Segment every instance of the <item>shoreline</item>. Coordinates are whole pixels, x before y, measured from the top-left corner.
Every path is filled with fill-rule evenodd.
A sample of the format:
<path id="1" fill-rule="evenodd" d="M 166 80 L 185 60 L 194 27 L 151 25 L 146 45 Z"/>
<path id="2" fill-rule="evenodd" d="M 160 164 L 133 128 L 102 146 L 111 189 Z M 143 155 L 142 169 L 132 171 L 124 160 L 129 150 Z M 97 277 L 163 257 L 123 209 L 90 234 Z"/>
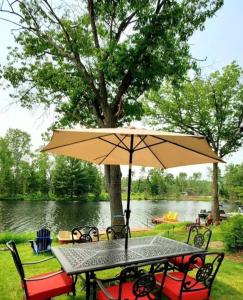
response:
<path id="1" fill-rule="evenodd" d="M 88 198 L 82 198 L 48 198 L 38 199 L 32 198 L 34 199 L 13 198 L 0 198 L 0 201 L 5 202 L 34 202 L 32 201 L 41 202 L 48 202 L 52 201 L 57 202 L 109 202 L 109 199 L 94 199 L 87 197 Z M 161 201 L 195 201 L 195 202 L 199 201 L 210 202 L 212 201 L 211 196 L 181 196 L 177 197 L 168 196 L 161 198 L 153 197 L 149 198 L 145 198 L 131 197 L 131 201 L 156 201 L 154 202 Z M 219 202 L 224 203 L 228 203 L 243 204 L 243 199 L 242 201 L 238 200 L 220 199 L 219 198 Z M 125 201 L 127 200 L 125 196 L 123 196 L 121 201 Z"/>

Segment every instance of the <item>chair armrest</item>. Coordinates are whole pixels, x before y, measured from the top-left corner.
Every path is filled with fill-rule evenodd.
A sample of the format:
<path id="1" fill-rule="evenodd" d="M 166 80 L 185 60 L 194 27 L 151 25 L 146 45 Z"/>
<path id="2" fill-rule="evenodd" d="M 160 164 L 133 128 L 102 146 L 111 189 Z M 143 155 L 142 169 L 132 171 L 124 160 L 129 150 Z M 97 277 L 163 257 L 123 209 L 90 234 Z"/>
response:
<path id="1" fill-rule="evenodd" d="M 172 279 L 176 281 L 182 281 L 182 279 L 177 278 L 173 276 L 169 273 L 168 273 L 165 275 Z"/>
<path id="2" fill-rule="evenodd" d="M 29 240 L 30 243 L 32 247 L 33 247 L 36 242 L 35 240 Z"/>
<path id="3" fill-rule="evenodd" d="M 64 273 L 64 271 L 62 270 L 51 274 L 39 277 L 31 278 L 26 279 L 25 277 L 25 281 L 37 281 L 47 279 L 58 275 L 62 273 Z"/>
<path id="4" fill-rule="evenodd" d="M 55 256 L 50 256 L 52 257 L 49 257 L 45 259 L 39 261 L 31 262 L 27 262 L 21 264 L 23 265 L 31 265 L 40 263 L 48 261 L 51 259 L 55 258 Z"/>
<path id="5" fill-rule="evenodd" d="M 95 279 L 95 280 L 99 287 L 108 299 L 113 300 L 118 300 L 115 298 L 110 294 L 102 283 L 102 281 L 98 279 Z"/>

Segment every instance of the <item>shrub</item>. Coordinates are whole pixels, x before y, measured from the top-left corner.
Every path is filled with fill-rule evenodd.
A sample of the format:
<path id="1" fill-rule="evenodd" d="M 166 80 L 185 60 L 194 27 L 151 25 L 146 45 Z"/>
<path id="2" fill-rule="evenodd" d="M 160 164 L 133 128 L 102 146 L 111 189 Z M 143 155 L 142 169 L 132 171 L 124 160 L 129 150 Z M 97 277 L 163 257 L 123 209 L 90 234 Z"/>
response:
<path id="1" fill-rule="evenodd" d="M 243 249 L 243 216 L 239 215 L 238 215 L 231 218 L 225 222 L 222 226 L 224 241 L 226 249 L 227 250 L 232 251 L 236 251 L 242 249 Z"/>
<path id="2" fill-rule="evenodd" d="M 17 243 L 29 242 L 27 241 L 34 239 L 36 237 L 36 233 L 19 233 L 7 232 L 3 232 L 1 233 L 0 234 L 0 244 L 4 244 L 9 241 L 12 240 L 13 240 Z"/>

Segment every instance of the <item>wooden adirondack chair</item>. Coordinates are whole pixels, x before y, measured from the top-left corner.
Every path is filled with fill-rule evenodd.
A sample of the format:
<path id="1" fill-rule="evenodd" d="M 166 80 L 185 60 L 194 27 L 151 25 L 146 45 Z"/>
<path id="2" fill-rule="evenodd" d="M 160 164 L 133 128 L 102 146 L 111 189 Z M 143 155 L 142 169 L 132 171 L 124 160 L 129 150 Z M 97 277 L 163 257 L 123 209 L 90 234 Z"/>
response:
<path id="1" fill-rule="evenodd" d="M 46 229 L 47 228 L 43 228 L 38 231 L 37 232 L 37 236 L 36 240 L 30 240 L 31 246 L 35 254 L 37 254 L 41 252 L 46 252 L 51 250 L 51 245 L 52 239 L 50 236 L 50 230 Z"/>

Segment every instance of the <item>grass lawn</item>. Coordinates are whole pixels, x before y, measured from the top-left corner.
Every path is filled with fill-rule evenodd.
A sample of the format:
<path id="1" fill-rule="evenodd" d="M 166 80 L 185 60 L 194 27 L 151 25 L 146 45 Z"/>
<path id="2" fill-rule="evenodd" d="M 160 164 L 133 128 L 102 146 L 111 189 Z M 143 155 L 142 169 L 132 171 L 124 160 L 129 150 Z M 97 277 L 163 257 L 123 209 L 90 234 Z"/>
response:
<path id="1" fill-rule="evenodd" d="M 225 258 L 218 273 L 212 289 L 212 300 L 243 300 L 243 253 L 233 254 L 228 254 L 227 252 Z M 0 250 L 0 300 L 16 300 L 23 299 L 23 294 L 18 273 L 15 267 L 9 252 Z M 175 226 L 174 231 L 170 224 L 162 224 L 157 226 L 152 230 L 142 234 L 135 234 L 132 236 L 151 235 L 160 235 L 183 241 L 185 241 L 187 234 L 184 223 Z M 33 261 L 40 260 L 49 256 L 48 254 L 35 256 L 28 242 L 24 242 L 25 237 L 17 234 L 15 239 L 21 242 L 17 245 L 22 261 Z M 60 267 L 57 261 L 54 259 L 38 265 L 25 267 L 27 277 L 37 274 L 58 270 Z M 213 234 L 209 249 L 212 250 L 223 251 L 222 235 L 220 226 L 213 228 Z M 85 299 L 85 293 L 81 291 L 81 282 L 78 281 L 76 288 L 77 289 L 77 293 L 76 297 L 63 295 L 56 299 Z M 100 272 L 99 277 L 107 276 L 111 276 L 112 272 L 117 275 L 117 271 L 111 270 L 108 271 Z M 7 234 L 0 236 L 0 240 L 3 242 L 8 236 Z M 5 244 L 0 244 L 0 249 L 4 248 Z"/>

